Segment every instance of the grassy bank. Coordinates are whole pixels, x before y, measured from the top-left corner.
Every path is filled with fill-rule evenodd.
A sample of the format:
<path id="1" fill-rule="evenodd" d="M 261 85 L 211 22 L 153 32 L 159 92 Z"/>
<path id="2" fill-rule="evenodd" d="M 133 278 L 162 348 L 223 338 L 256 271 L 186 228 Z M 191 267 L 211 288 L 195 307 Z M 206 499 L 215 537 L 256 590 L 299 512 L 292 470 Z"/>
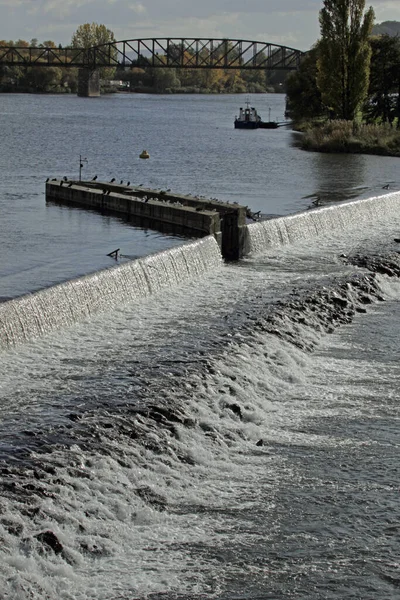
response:
<path id="1" fill-rule="evenodd" d="M 302 131 L 304 135 L 301 137 L 300 144 L 303 149 L 313 151 L 339 153 L 358 153 L 371 154 L 400 157 L 400 130 L 392 128 L 388 125 L 363 124 L 355 123 L 348 121 L 330 121 L 323 123 L 310 123 L 308 126 L 304 123 L 295 129 Z"/>

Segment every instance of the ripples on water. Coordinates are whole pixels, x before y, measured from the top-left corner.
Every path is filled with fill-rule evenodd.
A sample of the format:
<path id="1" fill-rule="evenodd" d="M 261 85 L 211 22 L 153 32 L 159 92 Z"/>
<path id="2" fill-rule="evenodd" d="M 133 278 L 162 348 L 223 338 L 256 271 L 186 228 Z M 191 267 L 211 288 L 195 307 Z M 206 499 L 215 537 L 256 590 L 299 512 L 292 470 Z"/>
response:
<path id="1" fill-rule="evenodd" d="M 271 310 L 283 311 L 275 302 L 287 302 L 295 291 L 307 295 L 317 288 L 333 286 L 360 271 L 342 262 L 340 254 L 363 250 L 396 251 L 393 239 L 400 226 L 396 216 L 375 226 L 273 249 L 235 265 L 220 265 L 201 279 L 127 305 L 1 355 L 0 397 L 1 435 L 0 595 L 9 600 L 47 599 L 84 600 L 191 598 L 309 600 L 398 599 L 399 576 L 397 523 L 400 517 L 397 479 L 398 283 L 382 277 L 378 278 L 387 302 L 375 304 L 328 338 L 322 330 L 298 323 L 294 340 L 304 341 L 313 353 L 261 328 L 260 318 Z M 20 205 L 31 211 L 33 229 L 44 219 L 42 245 L 54 239 L 53 255 L 63 258 L 65 273 L 69 267 L 68 254 L 74 250 L 68 235 L 81 225 L 93 253 L 105 226 L 114 229 L 108 243 L 131 233 L 129 226 L 81 211 L 67 211 L 63 226 L 56 222 L 60 215 L 20 190 Z M 150 98 L 142 110 L 160 120 L 163 110 L 182 117 L 182 101 L 189 107 L 183 117 L 190 128 L 195 110 L 204 131 L 211 118 L 222 135 L 207 138 L 214 151 L 201 152 L 215 161 L 217 141 L 233 135 L 232 120 L 239 98 Z M 64 108 L 69 101 L 84 122 L 83 133 L 97 135 L 98 113 L 113 105 L 139 101 L 134 96 L 102 99 L 93 103 L 73 98 L 22 98 L 34 103 L 51 102 L 53 122 L 67 123 L 72 132 L 77 124 Z M 306 208 L 298 197 L 314 193 L 317 169 L 302 187 L 294 173 L 323 158 L 289 149 L 282 136 L 275 139 L 283 152 L 293 153 L 292 171 L 274 170 L 274 182 L 286 177 L 290 189 L 281 205 L 282 213 Z M 120 143 L 115 123 L 124 126 L 130 152 L 134 135 L 126 124 L 126 114 L 116 111 L 110 123 L 104 123 L 112 152 Z M 157 165 L 164 163 L 180 185 L 193 182 L 200 172 L 186 169 L 192 159 L 189 152 L 177 172 L 161 151 Z M 7 217 L 29 248 L 28 223 L 6 202 Z M 41 187 L 48 170 L 40 172 L 40 155 L 33 157 L 39 176 L 27 165 L 20 168 L 32 186 Z M 35 536 L 53 530 L 64 549 L 57 555 Z M 236 184 L 201 173 L 212 197 L 220 194 L 223 187 Z M 265 212 L 275 212 L 253 177 L 247 184 Z M 22 249 L 13 262 L 30 269 L 30 260 L 42 260 L 35 249 L 28 259 Z M 144 129 L 137 128 L 139 152 L 144 146 L 153 154 Z M 265 140 L 259 133 L 246 141 L 260 153 Z M 141 173 L 166 188 L 167 181 L 155 170 Z M 97 166 L 108 164 L 109 156 L 96 146 Z M 186 145 L 182 129 L 168 156 Z M 65 166 L 65 156 L 53 155 L 53 172 Z M 114 154 L 121 169 L 134 154 Z M 372 186 L 370 172 L 364 173 L 358 185 Z M 75 147 L 65 145 L 65 155 L 75 159 Z M 134 255 L 142 238 L 140 231 L 131 248 Z M 355 174 L 350 173 L 346 185 L 354 186 Z M 81 130 L 82 154 L 88 149 Z M 190 139 L 198 161 L 201 151 Z M 23 185 L 11 176 L 7 185 Z M 176 129 L 170 121 L 167 130 L 171 136 Z M 236 160 L 227 172 L 236 174 Z M 230 106 L 233 114 L 226 118 L 226 106 Z M 264 114 L 261 97 L 256 106 Z M 52 138 L 48 147 L 59 147 Z"/>
<path id="2" fill-rule="evenodd" d="M 0 151 L 0 171 L 2 178 L 0 194 L 2 257 L 0 268 L 1 298 L 12 297 L 111 265 L 113 260 L 105 255 L 119 246 L 124 255 L 141 256 L 181 243 L 179 239 L 133 228 L 121 220 L 85 211 L 45 204 L 44 185 L 46 177 L 78 177 L 80 154 L 89 160 L 84 164 L 83 177 L 109 180 L 113 177 L 137 184 L 243 203 L 266 214 L 282 215 L 308 209 L 317 195 L 323 203 L 376 195 L 386 183 L 391 182 L 391 190 L 399 189 L 398 159 L 385 157 L 332 155 L 301 152 L 293 145 L 296 137 L 289 129 L 246 131 L 233 129 L 233 118 L 245 101 L 244 95 L 193 96 L 120 94 L 85 100 L 74 96 L 2 95 L 0 99 L 0 129 L 3 141 Z M 252 100 L 265 119 L 271 106 L 271 118 L 282 121 L 284 112 L 284 95 L 253 95 Z M 141 161 L 138 154 L 147 147 L 151 160 Z"/>

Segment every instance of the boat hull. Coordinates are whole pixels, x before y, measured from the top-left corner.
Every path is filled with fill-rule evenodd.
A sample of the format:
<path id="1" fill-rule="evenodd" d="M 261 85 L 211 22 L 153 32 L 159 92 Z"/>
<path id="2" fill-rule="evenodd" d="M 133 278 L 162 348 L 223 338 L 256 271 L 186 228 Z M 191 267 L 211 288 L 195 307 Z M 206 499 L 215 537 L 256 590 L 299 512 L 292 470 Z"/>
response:
<path id="1" fill-rule="evenodd" d="M 259 128 L 272 129 L 276 129 L 280 126 L 279 125 L 278 123 L 274 121 L 264 122 L 260 121 L 258 125 Z"/>
<path id="2" fill-rule="evenodd" d="M 242 121 L 236 120 L 234 123 L 235 128 L 244 129 L 256 129 L 259 127 L 259 123 L 258 122 L 248 121 Z"/>
<path id="3" fill-rule="evenodd" d="M 249 122 L 236 120 L 234 123 L 235 128 L 244 129 L 256 129 L 260 128 L 269 129 L 277 129 L 279 126 L 279 124 L 273 121 L 267 122 L 260 121 L 258 122 Z"/>

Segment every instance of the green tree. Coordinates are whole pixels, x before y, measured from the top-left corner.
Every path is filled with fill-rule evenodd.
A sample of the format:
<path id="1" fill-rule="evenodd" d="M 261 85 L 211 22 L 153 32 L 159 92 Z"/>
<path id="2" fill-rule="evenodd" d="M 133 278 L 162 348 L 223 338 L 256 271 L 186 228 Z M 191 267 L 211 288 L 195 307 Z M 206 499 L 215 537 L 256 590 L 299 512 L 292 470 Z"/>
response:
<path id="1" fill-rule="evenodd" d="M 181 84 L 179 79 L 177 75 L 176 69 L 172 68 L 152 68 L 153 80 L 153 86 L 156 91 L 160 93 L 163 93 L 168 90 L 179 88 Z"/>
<path id="2" fill-rule="evenodd" d="M 353 120 L 366 97 L 368 91 L 371 50 L 369 41 L 374 21 L 374 13 L 372 7 L 365 11 L 365 0 L 324 0 L 324 6 L 321 10 L 319 16 L 321 32 L 321 39 L 319 43 L 319 52 L 317 80 L 317 84 L 321 92 L 323 103 L 330 108 L 336 118 L 348 120 Z"/>
<path id="3" fill-rule="evenodd" d="M 54 92 L 59 92 L 62 79 L 62 69 L 55 67 L 34 67 L 28 69 L 24 79 L 24 84 L 28 90 L 39 93 Z"/>
<path id="4" fill-rule="evenodd" d="M 386 35 L 373 37 L 371 40 L 372 52 L 369 95 L 365 108 L 365 113 L 367 120 L 371 121 L 380 120 L 385 123 L 392 123 L 398 115 L 398 108 L 397 93 L 399 92 L 400 78 L 400 38 Z"/>
<path id="5" fill-rule="evenodd" d="M 288 78 L 286 83 L 287 93 L 287 112 L 290 117 L 296 120 L 318 117 L 326 114 L 326 107 L 323 105 L 320 91 L 317 85 L 317 80 L 318 43 L 306 54 L 303 57 L 298 71 L 292 72 Z"/>

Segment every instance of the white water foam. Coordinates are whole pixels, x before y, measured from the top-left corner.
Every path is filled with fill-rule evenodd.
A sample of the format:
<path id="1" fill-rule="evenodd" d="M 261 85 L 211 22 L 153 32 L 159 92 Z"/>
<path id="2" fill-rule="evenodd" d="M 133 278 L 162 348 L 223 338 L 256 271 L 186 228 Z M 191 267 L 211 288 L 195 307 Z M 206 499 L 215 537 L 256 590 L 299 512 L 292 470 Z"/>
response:
<path id="1" fill-rule="evenodd" d="M 357 228 L 370 225 L 382 219 L 390 219 L 391 214 L 397 217 L 400 206 L 400 193 L 396 192 L 387 195 L 338 204 L 333 206 L 323 207 L 286 217 L 277 218 L 248 225 L 247 252 L 251 254 L 263 253 L 267 249 L 314 238 L 319 235 L 330 234 L 334 231 L 345 231 L 351 228 Z"/>
<path id="2" fill-rule="evenodd" d="M 92 427 L 100 449 L 96 451 L 78 437 L 74 446 L 55 449 L 46 456 L 57 472 L 45 483 L 48 496 L 34 498 L 31 507 L 24 497 L 2 497 L 0 503 L 4 525 L 0 525 L 0 580 L 6 600 L 130 600 L 156 593 L 260 597 L 279 578 L 294 586 L 322 567 L 311 557 L 302 556 L 296 572 L 285 547 L 280 545 L 286 526 L 286 541 L 291 539 L 290 527 L 306 523 L 303 512 L 297 525 L 291 513 L 298 499 L 292 488 L 304 494 L 304 514 L 313 498 L 299 468 L 286 453 L 292 447 L 305 459 L 323 448 L 334 448 L 338 443 L 334 437 L 318 431 L 313 435 L 303 430 L 318 411 L 341 416 L 343 405 L 330 409 L 331 394 L 323 387 L 324 359 L 318 360 L 317 386 L 309 388 L 317 359 L 276 337 L 259 331 L 247 335 L 231 326 L 223 337 L 223 323 L 238 320 L 246 313 L 256 318 L 258 306 L 291 289 L 299 277 L 318 283 L 326 272 L 351 270 L 335 261 L 337 249 L 348 245 L 347 235 L 338 240 L 318 240 L 280 249 L 279 256 L 270 255 L 223 268 L 203 279 L 149 298 L 145 305 L 140 299 L 73 328 L 4 353 L 0 406 L 5 434 L 9 413 L 20 402 L 20 427 L 31 427 L 32 402 L 49 414 L 59 403 L 66 412 L 88 407 L 80 427 Z M 140 391 L 155 403 L 167 397 L 184 404 L 193 426 L 175 425 L 175 430 L 143 427 L 145 444 L 119 433 L 118 427 L 127 425 L 123 412 L 119 417 L 113 408 L 131 402 Z M 44 551 L 34 536 L 45 530 L 52 530 L 64 546 L 63 557 Z M 160 511 L 135 493 L 143 485 L 166 499 L 166 511 Z M 116 434 L 108 437 L 96 418 L 97 405 L 104 418 L 102 399 L 107 399 L 107 417 Z M 318 532 L 300 531 L 291 552 L 300 552 Z M 190 362 L 204 359 L 211 360 L 214 372 L 202 377 L 196 367 L 189 371 Z M 352 231 L 351 242 L 368 240 L 371 232 L 364 230 L 359 237 Z M 242 419 L 226 407 L 230 402 L 242 406 Z M 392 225 L 374 233 L 377 237 L 393 235 Z M 310 586 L 310 593 L 292 597 L 321 598 Z M 173 358 L 184 364 L 181 370 L 175 373 Z M 332 568 L 341 574 L 343 566 L 337 561 Z M 321 335 L 303 330 L 304 337 Z M 19 536 L 9 531 L 21 527 Z M 342 443 L 352 449 L 349 438 Z M 260 437 L 265 446 L 255 446 Z"/>
<path id="3" fill-rule="evenodd" d="M 200 240 L 177 247 L 82 277 L 0 304 L 0 350 L 44 335 L 55 329 L 66 327 L 76 322 L 99 312 L 112 310 L 121 304 L 159 292 L 164 289 L 204 275 L 208 270 L 220 267 L 222 260 L 218 246 L 212 235 Z"/>

